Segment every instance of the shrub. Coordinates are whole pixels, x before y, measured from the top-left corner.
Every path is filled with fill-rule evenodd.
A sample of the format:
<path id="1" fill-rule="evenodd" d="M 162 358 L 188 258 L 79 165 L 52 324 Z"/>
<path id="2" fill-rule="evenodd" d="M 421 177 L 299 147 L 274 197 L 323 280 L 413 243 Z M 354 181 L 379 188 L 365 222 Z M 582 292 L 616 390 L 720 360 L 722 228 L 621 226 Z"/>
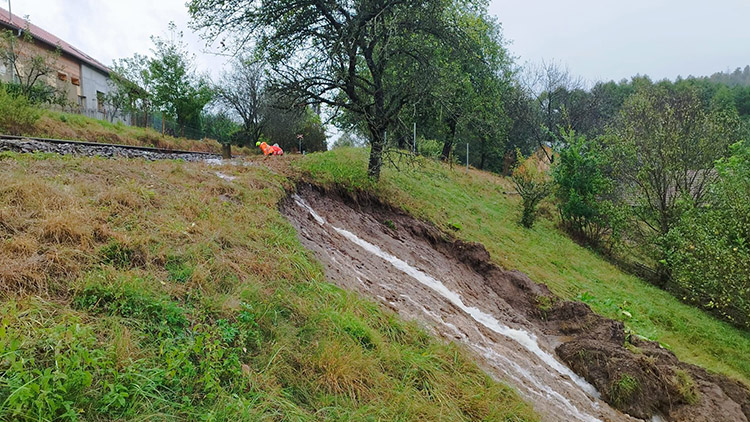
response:
<path id="1" fill-rule="evenodd" d="M 565 135 L 568 147 L 561 150 L 553 172 L 554 180 L 557 186 L 556 195 L 562 223 L 573 235 L 587 240 L 598 246 L 611 246 L 617 243 L 622 223 L 609 196 L 613 192 L 614 181 L 605 175 L 604 169 L 606 160 L 596 142 L 587 140 L 584 136 L 576 136 L 575 132 L 571 131 Z"/>
<path id="2" fill-rule="evenodd" d="M 536 219 L 538 204 L 551 193 L 553 186 L 548 175 L 535 159 L 533 156 L 525 159 L 518 150 L 518 158 L 517 162 L 520 163 L 513 171 L 511 177 L 515 185 L 517 191 L 522 199 L 523 209 L 521 223 L 524 227 L 531 228 Z"/>
<path id="3" fill-rule="evenodd" d="M 36 122 L 41 116 L 41 111 L 33 107 L 28 99 L 21 95 L 13 95 L 8 92 L 5 87 L 0 87 L 0 131 L 12 135 L 22 135 L 30 132 Z"/>
<path id="4" fill-rule="evenodd" d="M 425 157 L 434 159 L 438 159 L 442 153 L 443 145 L 442 143 L 436 140 L 429 139 L 425 139 L 418 142 L 419 154 Z"/>
<path id="5" fill-rule="evenodd" d="M 708 204 L 704 207 L 690 209 L 665 238 L 665 245 L 668 252 L 666 262 L 672 274 L 672 285 L 685 300 L 701 307 L 740 327 L 750 328 L 750 144 L 740 143 L 732 147 L 733 156 L 717 163 L 718 181 L 710 188 Z"/>

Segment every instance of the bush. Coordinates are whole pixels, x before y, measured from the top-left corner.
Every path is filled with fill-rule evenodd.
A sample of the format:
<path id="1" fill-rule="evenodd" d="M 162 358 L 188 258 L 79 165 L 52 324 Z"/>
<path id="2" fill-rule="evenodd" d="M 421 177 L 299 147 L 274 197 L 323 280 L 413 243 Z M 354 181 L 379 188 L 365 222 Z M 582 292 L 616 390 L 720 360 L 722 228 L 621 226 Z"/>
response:
<path id="1" fill-rule="evenodd" d="M 436 140 L 429 139 L 425 139 L 418 142 L 419 154 L 425 157 L 433 159 L 437 159 L 441 157 L 443 147 L 443 143 Z"/>
<path id="2" fill-rule="evenodd" d="M 733 156 L 717 163 L 718 181 L 710 188 L 708 203 L 705 207 L 690 209 L 665 238 L 665 245 L 668 251 L 666 262 L 672 274 L 672 283 L 684 299 L 699 306 L 740 327 L 750 328 L 750 144 L 740 143 L 732 147 Z"/>
<path id="3" fill-rule="evenodd" d="M 41 116 L 41 111 L 33 107 L 28 99 L 21 95 L 13 95 L 8 92 L 5 87 L 0 87 L 0 131 L 10 135 L 22 135 L 30 132 L 36 122 Z"/>
<path id="4" fill-rule="evenodd" d="M 553 185 L 546 171 L 541 167 L 539 162 L 532 156 L 527 159 L 525 159 L 518 150 L 518 158 L 517 162 L 520 163 L 513 171 L 511 177 L 522 200 L 523 208 L 521 223 L 525 228 L 531 228 L 536 219 L 537 213 L 537 207 L 541 201 L 547 197 L 552 191 Z"/>
<path id="5" fill-rule="evenodd" d="M 606 160 L 596 141 L 589 141 L 583 136 L 576 136 L 575 132 L 572 131 L 565 135 L 568 147 L 561 150 L 552 175 L 557 186 L 556 194 L 558 206 L 563 226 L 575 236 L 586 240 L 598 246 L 610 247 L 618 242 L 622 223 L 609 196 L 612 192 L 615 182 L 604 174 Z"/>

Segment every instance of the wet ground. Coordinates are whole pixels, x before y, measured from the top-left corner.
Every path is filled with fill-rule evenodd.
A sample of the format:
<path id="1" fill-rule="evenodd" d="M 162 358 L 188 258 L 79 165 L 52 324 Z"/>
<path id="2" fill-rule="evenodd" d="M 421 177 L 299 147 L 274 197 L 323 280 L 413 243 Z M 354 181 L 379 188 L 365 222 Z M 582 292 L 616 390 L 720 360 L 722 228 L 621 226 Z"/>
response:
<path id="1" fill-rule="evenodd" d="M 282 210 L 296 228 L 303 245 L 313 251 L 325 267 L 328 277 L 342 287 L 360 292 L 407 318 L 415 320 L 442 337 L 465 345 L 491 375 L 512 385 L 531 403 L 546 421 L 630 421 L 639 420 L 610 406 L 607 401 L 630 414 L 644 419 L 745 421 L 750 404 L 743 386 L 732 384 L 726 388 L 713 383 L 716 377 L 678 362 L 674 356 L 650 342 L 634 341 L 642 350 L 639 357 L 624 348 L 625 337 L 621 324 L 596 316 L 586 306 L 558 300 L 543 286 L 534 283 L 521 273 L 503 270 L 492 264 L 485 249 L 479 245 L 453 240 L 431 226 L 370 200 L 352 201 L 305 186 L 282 206 Z M 681 364 L 693 376 L 698 406 L 687 406 L 673 382 L 662 382 Z M 617 388 L 624 370 L 641 382 L 635 391 L 624 392 Z"/>

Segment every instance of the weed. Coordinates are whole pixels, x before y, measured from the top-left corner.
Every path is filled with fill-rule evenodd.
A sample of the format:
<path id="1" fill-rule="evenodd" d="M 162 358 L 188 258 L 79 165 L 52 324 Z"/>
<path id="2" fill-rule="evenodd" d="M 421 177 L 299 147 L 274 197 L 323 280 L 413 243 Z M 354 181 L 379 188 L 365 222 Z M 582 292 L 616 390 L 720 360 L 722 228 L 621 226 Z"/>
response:
<path id="1" fill-rule="evenodd" d="M 185 315 L 185 311 L 173 302 L 165 298 L 160 298 L 144 290 L 137 279 L 134 284 L 124 284 L 120 286 L 109 286 L 94 284 L 86 287 L 75 295 L 73 303 L 74 308 L 96 313 L 105 313 L 109 315 L 117 315 L 124 318 L 133 318 L 145 322 L 144 329 L 149 330 L 159 330 L 163 328 L 176 330 L 186 327 L 188 323 Z"/>
<path id="2" fill-rule="evenodd" d="M 632 376 L 624 372 L 617 380 L 612 383 L 609 393 L 611 402 L 618 408 L 622 408 L 632 400 L 634 395 L 641 388 L 638 380 Z"/>
<path id="3" fill-rule="evenodd" d="M 166 258 L 165 269 L 167 270 L 169 279 L 174 282 L 183 283 L 187 282 L 192 276 L 194 271 L 193 267 L 189 265 L 183 257 L 170 255 Z"/>
<path id="4" fill-rule="evenodd" d="M 686 403 L 693 405 L 698 403 L 700 399 L 700 393 L 691 375 L 684 370 L 680 369 L 674 369 L 674 375 L 672 379 L 673 383 Z"/>
<path id="5" fill-rule="evenodd" d="M 133 258 L 135 254 L 134 250 L 119 243 L 119 242 L 112 240 L 106 245 L 100 248 L 98 255 L 99 255 L 102 263 L 112 265 L 117 268 L 123 269 L 131 267 L 133 263 Z"/>
<path id="6" fill-rule="evenodd" d="M 396 230 L 397 228 L 395 224 L 392 220 L 388 219 L 384 221 L 384 225 L 392 230 Z"/>

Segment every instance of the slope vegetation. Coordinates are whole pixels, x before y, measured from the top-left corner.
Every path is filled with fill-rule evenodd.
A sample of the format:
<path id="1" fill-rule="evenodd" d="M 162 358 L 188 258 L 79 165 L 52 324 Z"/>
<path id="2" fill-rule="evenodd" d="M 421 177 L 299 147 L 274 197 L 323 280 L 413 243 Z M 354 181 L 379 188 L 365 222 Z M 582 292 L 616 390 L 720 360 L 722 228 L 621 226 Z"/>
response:
<path id="1" fill-rule="evenodd" d="M 320 266 L 300 244 L 293 229 L 279 213 L 278 203 L 292 186 L 288 178 L 259 165 L 213 167 L 199 163 L 6 154 L 0 155 L 0 344 L 0 420 L 452 420 L 536 420 L 534 413 L 511 389 L 489 379 L 457 346 L 447 345 L 372 303 L 327 283 Z"/>
<path id="2" fill-rule="evenodd" d="M 546 204 L 546 214 L 532 230 L 524 229 L 517 223 L 520 218 L 518 200 L 507 180 L 488 173 L 473 170 L 466 174 L 463 168 L 452 168 L 426 160 L 402 165 L 400 171 L 386 168 L 380 183 L 374 184 L 366 178 L 366 150 L 341 149 L 322 154 L 311 155 L 297 164 L 308 179 L 332 189 L 344 189 L 356 196 L 357 192 L 372 192 L 384 202 L 405 210 L 420 219 L 433 222 L 445 231 L 454 232 L 459 239 L 479 242 L 486 246 L 494 262 L 505 268 L 522 270 L 533 280 L 546 284 L 554 293 L 562 298 L 587 302 L 598 314 L 621 321 L 632 333 L 658 342 L 672 351 L 682 360 L 728 376 L 750 385 L 750 334 L 715 319 L 701 311 L 680 302 L 671 295 L 617 269 L 592 251 L 577 245 L 557 228 L 557 221 L 553 207 Z"/>

